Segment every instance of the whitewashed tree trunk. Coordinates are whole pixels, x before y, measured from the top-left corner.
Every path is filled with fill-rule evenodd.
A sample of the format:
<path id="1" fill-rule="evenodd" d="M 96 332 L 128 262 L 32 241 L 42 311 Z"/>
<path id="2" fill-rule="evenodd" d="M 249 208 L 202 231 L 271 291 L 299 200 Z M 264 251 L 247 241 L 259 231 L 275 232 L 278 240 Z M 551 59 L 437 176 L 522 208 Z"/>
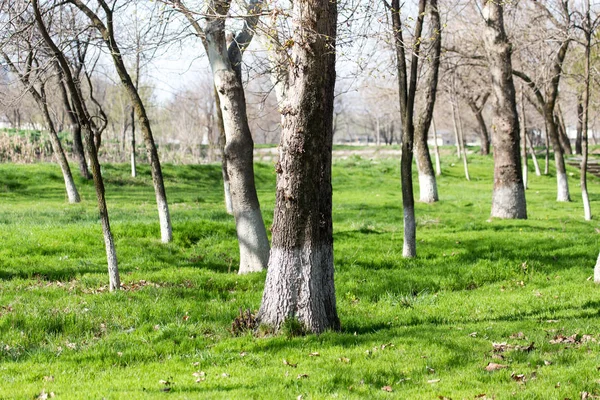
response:
<path id="1" fill-rule="evenodd" d="M 466 146 L 463 133 L 463 126 L 461 117 L 460 112 L 457 112 L 458 128 L 458 133 L 459 147 L 461 150 L 463 164 L 465 175 L 466 180 L 470 182 L 470 178 L 468 166 L 468 162 L 466 150 Z"/>
<path id="2" fill-rule="evenodd" d="M 439 150 L 437 132 L 435 121 L 436 120 L 432 118 L 433 133 L 434 143 L 435 165 L 436 171 L 436 176 L 441 176 L 442 172 L 441 167 L 441 163 Z"/>
<path id="3" fill-rule="evenodd" d="M 532 157 L 533 163 L 534 163 L 535 171 L 536 176 L 541 176 L 541 173 L 539 163 L 536 155 L 535 148 L 534 148 L 529 134 L 526 131 L 526 138 L 525 138 L 529 147 L 529 151 Z"/>
<path id="4" fill-rule="evenodd" d="M 598 284 L 600 284 L 600 254 L 599 254 L 594 270 L 594 282 Z"/>
<path id="5" fill-rule="evenodd" d="M 522 152 L 522 174 L 523 186 L 526 191 L 528 188 L 528 168 L 527 145 L 527 123 L 525 109 L 523 90 L 523 86 L 521 85 L 520 89 L 521 121 L 522 121 L 521 128 Z M 511 80 L 512 78 L 512 72 L 511 74 Z"/>
<path id="6" fill-rule="evenodd" d="M 273 227 L 273 244 L 261 306 L 258 315 L 259 322 L 279 329 L 287 319 L 297 319 L 308 331 L 319 333 L 329 329 L 339 329 L 340 325 L 337 313 L 334 282 L 331 169 L 333 127 L 333 111 L 335 76 L 335 46 L 337 3 L 326 0 L 306 0 L 293 2 L 293 42 L 290 58 L 296 61 L 290 65 L 288 96 L 282 110 L 283 121 L 281 142 L 279 148 L 279 160 L 276 167 L 277 177 L 277 188 Z"/>
<path id="7" fill-rule="evenodd" d="M 455 140 L 456 146 L 456 151 L 458 159 L 462 158 L 461 157 L 461 147 L 459 137 L 459 133 L 457 120 L 456 113 L 456 107 L 453 101 L 451 101 L 451 106 L 453 123 Z"/>

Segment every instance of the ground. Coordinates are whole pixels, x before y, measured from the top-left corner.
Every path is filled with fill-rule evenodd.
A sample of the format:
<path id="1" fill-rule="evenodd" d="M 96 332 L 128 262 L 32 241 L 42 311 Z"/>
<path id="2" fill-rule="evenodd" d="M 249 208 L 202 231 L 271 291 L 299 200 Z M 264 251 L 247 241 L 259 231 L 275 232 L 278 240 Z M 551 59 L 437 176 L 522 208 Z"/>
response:
<path id="1" fill-rule="evenodd" d="M 600 394 L 600 289 L 590 279 L 600 247 L 600 222 L 584 222 L 576 168 L 569 169 L 572 203 L 555 203 L 555 176 L 536 177 L 531 170 L 527 221 L 490 220 L 492 159 L 472 154 L 470 160 L 471 183 L 463 179 L 462 166 L 448 147 L 439 181 L 440 203 L 417 205 L 418 258 L 402 260 L 402 222 L 398 159 L 351 156 L 335 161 L 333 182 L 336 289 L 342 331 L 302 336 L 292 324 L 276 337 L 263 330 L 234 336 L 230 327 L 242 308 L 254 311 L 259 307 L 265 273 L 237 276 L 237 249 L 233 219 L 225 213 L 218 165 L 163 167 L 174 227 L 174 243 L 162 245 L 148 166 L 141 166 L 139 179 L 128 177 L 128 165 L 104 165 L 108 203 L 125 291 L 108 294 L 105 256 L 92 184 L 77 179 L 84 201 L 78 205 L 67 205 L 58 166 L 0 164 L 0 399 L 69 398 L 145 399 L 150 398 L 284 398 L 519 399 L 579 399 Z M 275 175 L 271 161 L 256 165 L 258 190 L 267 226 L 272 223 Z M 599 179 L 591 177 L 589 187 L 594 212 L 600 199 Z"/>

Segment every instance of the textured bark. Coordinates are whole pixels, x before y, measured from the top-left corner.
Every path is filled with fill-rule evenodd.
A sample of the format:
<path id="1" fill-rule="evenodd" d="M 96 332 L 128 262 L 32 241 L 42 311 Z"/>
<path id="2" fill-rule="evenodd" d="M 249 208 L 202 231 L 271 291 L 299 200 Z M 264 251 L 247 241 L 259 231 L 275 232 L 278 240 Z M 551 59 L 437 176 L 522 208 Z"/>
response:
<path id="1" fill-rule="evenodd" d="M 492 200 L 491 217 L 527 219 L 525 193 L 521 172 L 521 165 L 519 155 L 519 124 L 516 106 L 516 98 L 515 89 L 512 77 L 511 48 L 504 29 L 503 12 L 503 7 L 500 3 L 492 2 L 487 2 L 484 8 L 484 16 L 486 23 L 484 40 L 492 82 L 492 89 L 494 97 L 493 116 L 494 131 L 492 138 L 494 149 L 494 186 Z"/>
<path id="2" fill-rule="evenodd" d="M 109 291 L 120 290 L 120 281 L 117 258 L 113 239 L 111 231 L 108 212 L 104 195 L 105 191 L 96 149 L 93 143 L 93 135 L 90 120 L 88 114 L 85 110 L 85 104 L 71 74 L 70 67 L 64 55 L 53 41 L 47 30 L 38 5 L 38 0 L 32 0 L 36 23 L 44 41 L 48 46 L 58 61 L 60 69 L 64 75 L 64 80 L 73 102 L 73 110 L 82 129 L 85 139 L 85 148 L 91 164 L 93 178 L 98 202 L 98 206 L 102 227 L 108 266 L 109 282 Z"/>
<path id="3" fill-rule="evenodd" d="M 215 16 L 207 19 L 206 36 L 207 53 L 213 74 L 214 84 L 218 94 L 226 140 L 224 151 L 232 203 L 240 252 L 239 274 L 261 271 L 267 267 L 269 258 L 269 244 L 255 187 L 253 163 L 253 142 L 247 117 L 245 96 L 241 78 L 240 60 L 241 54 L 234 51 L 228 53 L 225 35 L 225 19 L 229 6 L 229 2 L 219 2 L 214 4 Z M 241 42 L 232 45 L 237 48 Z"/>
<path id="4" fill-rule="evenodd" d="M 172 239 L 172 229 L 170 216 L 162 172 L 157 150 L 154 140 L 152 132 L 149 118 L 142 100 L 125 65 L 118 45 L 115 39 L 113 25 L 113 11 L 104 0 L 99 0 L 99 3 L 106 17 L 106 24 L 89 8 L 80 0 L 67 0 L 81 10 L 88 18 L 101 35 L 103 40 L 109 49 L 111 56 L 119 77 L 129 96 L 132 106 L 139 121 L 141 132 L 143 137 L 150 166 L 158 211 L 162 242 L 170 242 Z"/>
<path id="5" fill-rule="evenodd" d="M 294 32 L 290 58 L 295 61 L 290 65 L 288 96 L 282 110 L 283 120 L 282 133 L 277 168 L 277 188 L 273 227 L 273 244 L 261 307 L 258 314 L 259 321 L 279 329 L 287 319 L 296 318 L 310 331 L 317 333 L 330 329 L 339 329 L 340 325 L 337 314 L 334 284 L 331 167 L 333 128 L 333 108 L 335 77 L 335 43 L 337 12 L 337 3 L 326 0 L 303 0 L 293 2 L 293 23 Z"/>
<path id="6" fill-rule="evenodd" d="M 425 106 L 421 113 L 415 132 L 415 152 L 419 183 L 420 193 L 420 201 L 426 203 L 432 203 L 439 200 L 435 175 L 427 142 L 428 138 L 428 133 L 431 125 L 436 98 L 440 60 L 441 46 L 441 26 L 438 9 L 437 0 L 430 0 L 429 8 L 430 22 L 430 31 L 429 36 L 434 39 L 431 48 L 431 52 L 428 58 L 431 60 L 430 71 L 427 77 L 425 96 Z"/>

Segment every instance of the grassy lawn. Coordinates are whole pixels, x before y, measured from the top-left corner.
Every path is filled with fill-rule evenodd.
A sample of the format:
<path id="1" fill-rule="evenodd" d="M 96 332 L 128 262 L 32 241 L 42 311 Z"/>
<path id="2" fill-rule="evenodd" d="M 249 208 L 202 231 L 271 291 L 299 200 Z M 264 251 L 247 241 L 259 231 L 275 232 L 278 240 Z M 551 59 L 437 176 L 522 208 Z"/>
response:
<path id="1" fill-rule="evenodd" d="M 336 285 L 342 332 L 297 337 L 292 330 L 277 336 L 232 335 L 231 324 L 241 308 L 255 310 L 259 307 L 265 274 L 237 276 L 237 248 L 233 219 L 224 212 L 219 166 L 163 166 L 174 227 L 174 243 L 162 245 L 148 166 L 140 166 L 140 178 L 130 178 L 128 165 L 104 165 L 108 205 L 119 257 L 121 278 L 127 289 L 115 294 L 108 293 L 104 250 L 92 183 L 77 180 L 84 202 L 68 206 L 58 166 L 0 164 L 0 399 L 48 397 L 81 399 L 296 398 L 506 399 L 580 399 L 582 391 L 600 396 L 600 288 L 589 280 L 600 248 L 600 222 L 584 222 L 576 169 L 570 169 L 572 203 L 555 203 L 555 176 L 531 177 L 527 195 L 529 219 L 524 221 L 490 220 L 492 159 L 471 155 L 471 182 L 464 181 L 461 163 L 450 154 L 443 159 L 444 174 L 439 180 L 440 202 L 433 205 L 417 204 L 418 259 L 402 260 L 402 221 L 398 160 L 370 160 L 353 157 L 335 162 L 333 179 Z M 256 165 L 258 190 L 267 226 L 272 222 L 275 180 L 272 164 Z M 592 211 L 600 212 L 600 180 L 590 177 Z M 505 367 L 486 372 L 490 362 Z"/>

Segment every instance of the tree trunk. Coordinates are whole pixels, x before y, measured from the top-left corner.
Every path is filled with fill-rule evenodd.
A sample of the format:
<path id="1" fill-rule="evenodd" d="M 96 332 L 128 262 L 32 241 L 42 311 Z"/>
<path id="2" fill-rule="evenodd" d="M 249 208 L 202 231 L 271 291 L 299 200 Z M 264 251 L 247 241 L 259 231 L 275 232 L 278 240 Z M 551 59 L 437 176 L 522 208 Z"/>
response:
<path id="1" fill-rule="evenodd" d="M 575 146 L 575 154 L 582 155 L 582 144 L 583 122 L 583 115 L 584 111 L 583 108 L 582 99 L 580 98 L 578 99 L 577 112 L 578 119 L 577 122 L 577 132 Z"/>
<path id="2" fill-rule="evenodd" d="M 477 107 L 477 104 L 471 99 L 469 99 L 468 104 L 475 116 L 479 127 L 480 138 L 481 144 L 481 155 L 489 155 L 490 151 L 490 142 L 489 135 L 485 121 L 483 117 L 483 107 L 481 108 Z"/>
<path id="3" fill-rule="evenodd" d="M 522 84 L 520 89 L 521 93 L 521 97 L 520 101 L 521 109 L 521 119 L 522 123 L 521 128 L 522 152 L 522 173 L 523 187 L 526 191 L 528 188 L 528 168 L 527 145 L 527 124 L 523 92 L 523 87 Z M 512 79 L 512 73 L 511 76 Z"/>
<path id="4" fill-rule="evenodd" d="M 591 42 L 592 35 L 594 34 L 592 24 L 590 12 L 590 0 L 586 0 L 586 16 L 584 26 L 584 32 L 586 41 L 585 46 L 584 90 L 582 98 L 583 104 L 579 104 L 581 108 L 580 119 L 582 123 L 581 136 L 581 153 L 582 155 L 580 181 L 584 211 L 584 218 L 587 222 L 592 219 L 591 207 L 587 187 L 588 142 L 589 107 L 590 97 L 590 84 Z"/>
<path id="5" fill-rule="evenodd" d="M 224 18 L 210 18 L 206 30 L 206 40 L 209 60 L 213 74 L 214 84 L 218 94 L 226 140 L 224 151 L 227 168 L 227 175 L 229 179 L 232 203 L 240 252 L 240 263 L 239 274 L 261 271 L 267 267 L 269 256 L 269 244 L 255 187 L 253 163 L 253 142 L 247 118 L 245 97 L 240 75 L 236 73 L 226 49 Z M 218 14 L 226 15 L 226 11 L 217 11 Z"/>
<path id="6" fill-rule="evenodd" d="M 415 130 L 415 150 L 420 192 L 420 201 L 426 203 L 432 203 L 439 200 L 436 180 L 427 141 L 429 129 L 433 118 L 433 113 L 436 99 L 439 67 L 440 63 L 441 43 L 441 27 L 437 5 L 437 0 L 430 0 L 430 31 L 429 35 L 434 41 L 432 45 L 432 54 L 430 54 L 431 64 L 430 72 L 427 78 L 427 85 L 425 93 L 425 106 L 422 112 Z"/>
<path id="7" fill-rule="evenodd" d="M 600 254 L 599 254 L 594 270 L 594 282 L 598 284 L 600 283 Z"/>
<path id="8" fill-rule="evenodd" d="M 273 244 L 261 307 L 258 316 L 259 321 L 279 329 L 287 319 L 295 318 L 309 331 L 319 333 L 329 329 L 339 329 L 340 325 L 337 313 L 334 283 L 331 173 L 333 108 L 335 77 L 335 42 L 337 11 L 337 3 L 326 0 L 306 0 L 293 2 L 293 16 L 294 32 L 291 59 L 297 61 L 290 66 L 288 100 L 283 110 L 283 126 L 277 168 L 277 189 L 273 228 Z"/>
<path id="9" fill-rule="evenodd" d="M 462 157 L 465 176 L 467 181 L 470 181 L 470 176 L 468 166 L 468 162 L 466 150 L 466 146 L 463 133 L 463 126 L 461 117 L 460 112 L 457 112 L 458 128 L 458 135 L 459 147 L 461 150 Z"/>
<path id="10" fill-rule="evenodd" d="M 109 279 L 109 291 L 120 290 L 120 281 L 117 258 L 113 239 L 111 231 L 104 193 L 105 191 L 100 166 L 95 148 L 93 144 L 93 135 L 91 127 L 91 122 L 87 119 L 83 100 L 72 76 L 70 68 L 65 56 L 52 40 L 47 30 L 38 5 L 38 0 L 32 0 L 36 23 L 39 29 L 43 39 L 57 59 L 64 78 L 65 85 L 67 86 L 73 102 L 73 110 L 82 129 L 85 139 L 85 148 L 88 154 L 92 169 L 92 173 L 97 196 L 99 213 L 101 220 L 107 258 Z"/>
<path id="11" fill-rule="evenodd" d="M 567 134 L 566 127 L 563 114 L 559 103 L 557 103 L 556 106 L 557 122 L 557 126 L 559 137 L 560 144 L 563 150 L 563 154 L 571 155 L 573 153 L 570 141 Z"/>
<path id="12" fill-rule="evenodd" d="M 549 136 L 548 127 L 546 120 L 544 118 L 545 130 L 545 158 L 544 175 L 549 175 L 549 166 L 550 158 L 549 160 L 550 148 L 550 140 Z"/>
<path id="13" fill-rule="evenodd" d="M 131 151 L 130 156 L 131 174 L 132 178 L 137 176 L 136 149 L 135 126 L 135 111 L 133 107 L 131 107 L 130 116 L 131 120 L 130 125 L 131 123 Z"/>
<path id="14" fill-rule="evenodd" d="M 455 102 L 451 102 L 452 116 L 454 131 L 457 155 L 458 159 L 462 158 L 461 157 L 461 147 L 459 137 L 458 126 L 456 112 L 456 107 L 454 103 Z"/>
<path id="15" fill-rule="evenodd" d="M 529 148 L 530 154 L 531 154 L 535 169 L 536 176 L 541 176 L 540 168 L 539 165 L 534 147 L 530 136 L 528 132 L 525 132 L 526 136 L 526 138 Z"/>
<path id="16" fill-rule="evenodd" d="M 494 186 L 492 200 L 492 217 L 527 219 L 525 194 L 521 172 L 519 153 L 519 123 L 517 114 L 515 89 L 512 77 L 511 52 L 511 46 L 505 34 L 503 16 L 503 7 L 500 3 L 492 2 L 487 2 L 483 12 L 486 23 L 484 38 L 490 72 L 494 97 L 494 110 L 492 139 L 494 148 Z"/>
<path id="17" fill-rule="evenodd" d="M 78 163 L 81 176 L 88 180 L 92 178 L 86 159 L 81 133 L 81 128 L 70 102 L 64 82 L 62 81 L 63 77 L 62 72 L 58 72 L 61 78 L 58 85 L 64 107 L 69 118 L 71 130 L 73 138 L 73 153 Z"/>
<path id="18" fill-rule="evenodd" d="M 544 107 L 544 115 L 546 120 L 546 124 L 548 128 L 548 133 L 554 152 L 557 181 L 557 201 L 562 202 L 566 202 L 570 201 L 570 197 L 565 163 L 564 158 L 563 148 L 560 142 L 557 124 L 555 122 L 554 116 L 549 106 L 548 105 Z"/>
<path id="19" fill-rule="evenodd" d="M 442 172 L 441 169 L 441 164 L 439 151 L 437 133 L 436 125 L 435 123 L 435 119 L 432 118 L 433 131 L 434 145 L 435 163 L 436 171 L 436 176 L 441 176 Z"/>
<path id="20" fill-rule="evenodd" d="M 221 166 L 224 189 L 224 196 L 226 211 L 229 215 L 234 215 L 230 186 L 229 176 L 227 170 L 227 161 L 225 153 L 225 149 L 226 137 L 223 119 L 218 92 L 215 87 L 214 94 L 216 106 L 216 116 L 219 135 L 218 144 L 221 155 Z"/>

